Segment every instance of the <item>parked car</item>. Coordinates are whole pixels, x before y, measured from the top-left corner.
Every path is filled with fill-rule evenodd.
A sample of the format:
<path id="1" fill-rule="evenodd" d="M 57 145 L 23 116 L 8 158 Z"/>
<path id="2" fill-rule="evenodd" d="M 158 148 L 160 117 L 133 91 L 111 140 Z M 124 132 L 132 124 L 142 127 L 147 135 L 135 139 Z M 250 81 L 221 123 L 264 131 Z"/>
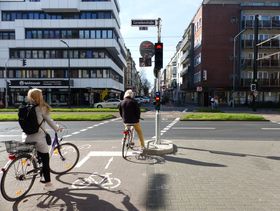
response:
<path id="1" fill-rule="evenodd" d="M 145 102 L 144 101 L 143 97 L 139 96 L 135 96 L 134 99 L 139 103 L 137 104 L 141 104 Z"/>
<path id="2" fill-rule="evenodd" d="M 150 97 L 148 97 L 144 96 L 143 98 L 143 102 L 146 103 L 150 103 Z"/>
<path id="3" fill-rule="evenodd" d="M 117 108 L 121 101 L 121 100 L 114 98 L 110 98 L 112 99 L 109 99 L 103 102 L 95 103 L 94 106 L 96 108 Z"/>

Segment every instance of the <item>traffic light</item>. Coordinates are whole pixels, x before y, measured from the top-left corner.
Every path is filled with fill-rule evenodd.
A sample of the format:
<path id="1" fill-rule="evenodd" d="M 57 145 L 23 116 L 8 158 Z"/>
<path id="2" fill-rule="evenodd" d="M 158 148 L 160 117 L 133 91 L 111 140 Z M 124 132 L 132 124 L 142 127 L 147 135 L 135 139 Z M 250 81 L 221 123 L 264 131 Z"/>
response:
<path id="1" fill-rule="evenodd" d="M 163 43 L 159 42 L 157 43 L 155 43 L 155 70 L 159 71 L 163 66 Z"/>
<path id="2" fill-rule="evenodd" d="M 255 84 L 251 84 L 250 87 L 251 91 L 256 91 L 257 89 L 257 85 Z"/>
<path id="3" fill-rule="evenodd" d="M 22 66 L 26 66 L 26 59 L 22 59 Z"/>
<path id="4" fill-rule="evenodd" d="M 155 95 L 155 109 L 159 111 L 160 109 L 160 100 L 161 102 L 160 96 L 160 92 L 156 92 Z"/>

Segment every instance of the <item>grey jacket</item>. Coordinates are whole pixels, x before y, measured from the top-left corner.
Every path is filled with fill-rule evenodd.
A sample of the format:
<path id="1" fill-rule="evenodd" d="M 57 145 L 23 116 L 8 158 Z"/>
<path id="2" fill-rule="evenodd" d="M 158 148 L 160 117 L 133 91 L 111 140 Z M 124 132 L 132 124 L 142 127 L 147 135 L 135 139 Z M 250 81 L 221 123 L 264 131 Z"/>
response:
<path id="1" fill-rule="evenodd" d="M 29 135 L 26 135 L 24 132 L 22 136 L 23 142 L 29 143 L 27 142 L 36 142 L 36 150 L 42 153 L 48 153 L 49 151 L 49 147 L 46 142 L 45 135 L 44 131 L 40 128 L 39 127 L 39 131 L 37 133 Z M 43 121 L 41 120 L 46 120 L 42 123 L 41 127 L 46 131 L 46 123 L 55 131 L 59 130 L 58 129 L 58 127 L 55 123 L 50 117 L 47 113 L 43 112 L 39 106 L 38 106 L 34 109 L 36 109 L 36 113 L 38 122 L 39 124 Z"/>

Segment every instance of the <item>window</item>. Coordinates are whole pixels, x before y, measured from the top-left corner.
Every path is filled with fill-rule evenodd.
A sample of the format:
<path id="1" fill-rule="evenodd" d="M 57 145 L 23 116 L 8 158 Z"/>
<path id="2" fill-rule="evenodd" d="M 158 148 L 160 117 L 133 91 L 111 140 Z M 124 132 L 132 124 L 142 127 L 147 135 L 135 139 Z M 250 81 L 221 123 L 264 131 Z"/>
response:
<path id="1" fill-rule="evenodd" d="M 89 78 L 89 70 L 82 70 L 82 78 Z"/>
<path id="2" fill-rule="evenodd" d="M 97 69 L 97 78 L 103 78 L 103 70 L 99 69 Z"/>
<path id="3" fill-rule="evenodd" d="M 96 30 L 96 39 L 101 39 L 101 30 Z"/>
<path id="4" fill-rule="evenodd" d="M 200 64 L 201 64 L 201 54 L 198 54 L 194 59 L 194 66 L 196 66 Z"/>
<path id="5" fill-rule="evenodd" d="M 44 51 L 43 50 L 39 50 L 38 53 L 38 58 L 40 59 L 44 59 Z"/>
<path id="6" fill-rule="evenodd" d="M 105 39 L 107 38 L 107 30 L 102 30 L 102 38 Z"/>
<path id="7" fill-rule="evenodd" d="M 91 78 L 97 78 L 97 71 L 95 70 L 91 70 Z"/>
<path id="8" fill-rule="evenodd" d="M 54 70 L 54 78 L 64 78 L 64 70 Z"/>
<path id="9" fill-rule="evenodd" d="M 43 78 L 48 78 L 47 70 L 41 70 L 41 72 L 39 73 L 41 73 L 40 77 Z"/>

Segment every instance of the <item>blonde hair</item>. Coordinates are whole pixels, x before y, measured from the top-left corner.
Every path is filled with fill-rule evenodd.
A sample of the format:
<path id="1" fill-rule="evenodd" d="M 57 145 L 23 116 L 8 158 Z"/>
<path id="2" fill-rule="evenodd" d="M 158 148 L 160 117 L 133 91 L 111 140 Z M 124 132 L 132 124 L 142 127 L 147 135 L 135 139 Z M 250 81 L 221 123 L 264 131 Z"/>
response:
<path id="1" fill-rule="evenodd" d="M 132 90 L 130 89 L 126 91 L 124 95 L 124 98 L 128 97 L 133 98 L 134 98 L 134 94 Z"/>
<path id="2" fill-rule="evenodd" d="M 33 88 L 28 91 L 27 98 L 30 103 L 38 105 L 39 107 L 47 113 L 49 113 L 51 108 L 44 100 L 43 98 L 42 91 L 41 89 Z"/>

